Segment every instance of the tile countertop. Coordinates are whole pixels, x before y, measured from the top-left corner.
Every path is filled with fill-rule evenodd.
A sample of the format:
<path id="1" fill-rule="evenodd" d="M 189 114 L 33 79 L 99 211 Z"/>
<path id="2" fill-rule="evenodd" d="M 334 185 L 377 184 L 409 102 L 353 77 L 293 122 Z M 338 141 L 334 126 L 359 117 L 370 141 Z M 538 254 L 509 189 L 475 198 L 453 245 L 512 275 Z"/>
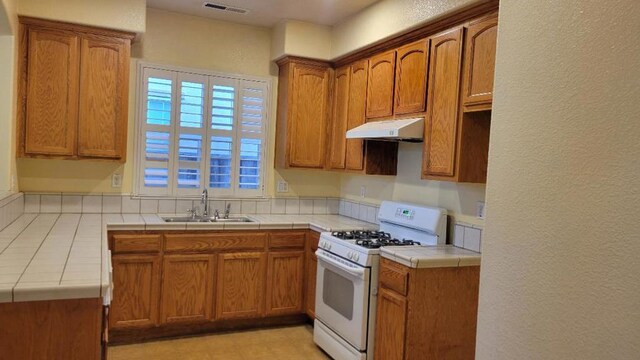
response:
<path id="1" fill-rule="evenodd" d="M 24 214 L 0 232 L 0 302 L 13 302 L 102 297 L 108 294 L 110 285 L 109 281 L 110 260 L 107 238 L 107 230 L 207 230 L 276 229 L 310 229 L 321 232 L 326 231 L 360 229 L 378 229 L 377 225 L 338 215 L 247 215 L 255 222 L 239 223 L 165 223 L 158 214 Z"/>
<path id="2" fill-rule="evenodd" d="M 382 257 L 386 258 L 412 268 L 425 268 L 448 267 L 471 266 L 480 266 L 481 254 L 473 251 L 467 250 L 450 245 L 438 245 L 436 246 L 392 246 L 382 247 L 380 251 Z"/>

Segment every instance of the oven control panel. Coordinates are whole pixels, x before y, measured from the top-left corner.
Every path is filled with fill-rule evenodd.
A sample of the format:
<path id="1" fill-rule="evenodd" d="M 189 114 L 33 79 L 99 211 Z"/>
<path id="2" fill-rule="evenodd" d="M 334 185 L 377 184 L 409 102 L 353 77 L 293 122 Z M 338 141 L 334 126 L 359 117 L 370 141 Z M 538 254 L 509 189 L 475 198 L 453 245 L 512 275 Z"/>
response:
<path id="1" fill-rule="evenodd" d="M 407 208 L 398 207 L 397 209 L 396 207 L 395 217 L 397 218 L 401 218 L 407 220 L 413 220 L 413 219 L 415 215 L 415 210 Z"/>

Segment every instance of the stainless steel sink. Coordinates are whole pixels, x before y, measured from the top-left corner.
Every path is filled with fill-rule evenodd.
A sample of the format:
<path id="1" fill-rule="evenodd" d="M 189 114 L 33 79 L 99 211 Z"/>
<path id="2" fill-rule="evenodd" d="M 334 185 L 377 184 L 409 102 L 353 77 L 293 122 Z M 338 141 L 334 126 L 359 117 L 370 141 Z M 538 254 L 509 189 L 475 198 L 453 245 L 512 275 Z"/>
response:
<path id="1" fill-rule="evenodd" d="M 198 216 L 194 217 L 190 216 L 178 216 L 174 217 L 163 217 L 163 221 L 171 223 L 176 222 L 199 223 L 211 223 L 215 222 L 228 223 L 249 223 L 254 221 L 247 217 L 234 217 L 224 218 L 204 217 Z"/>

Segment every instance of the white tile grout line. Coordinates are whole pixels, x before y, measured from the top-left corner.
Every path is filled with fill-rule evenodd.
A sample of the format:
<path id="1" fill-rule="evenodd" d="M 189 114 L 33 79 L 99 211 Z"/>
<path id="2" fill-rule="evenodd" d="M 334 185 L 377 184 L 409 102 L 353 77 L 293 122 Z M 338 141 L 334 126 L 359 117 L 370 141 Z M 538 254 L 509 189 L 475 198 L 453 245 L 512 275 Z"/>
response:
<path id="1" fill-rule="evenodd" d="M 53 229 L 60 218 L 61 214 L 58 214 L 58 215 L 52 225 L 47 232 L 40 243 L 40 244 L 29 261 L 12 289 L 12 301 L 16 300 L 15 299 L 15 288 L 19 283 L 23 276 L 26 271 L 41 247 L 44 242 L 44 240 L 48 237 L 51 232 L 52 228 Z M 34 220 L 41 216 L 41 214 L 38 214 L 34 219 Z"/>
<path id="2" fill-rule="evenodd" d="M 81 222 L 83 217 L 83 214 L 79 214 L 78 221 L 75 228 L 73 239 L 69 248 L 69 252 L 67 253 L 67 257 L 65 261 L 65 264 L 62 271 L 58 285 L 61 285 L 62 280 L 70 257 L 73 246 L 75 242 L 78 231 Z"/>

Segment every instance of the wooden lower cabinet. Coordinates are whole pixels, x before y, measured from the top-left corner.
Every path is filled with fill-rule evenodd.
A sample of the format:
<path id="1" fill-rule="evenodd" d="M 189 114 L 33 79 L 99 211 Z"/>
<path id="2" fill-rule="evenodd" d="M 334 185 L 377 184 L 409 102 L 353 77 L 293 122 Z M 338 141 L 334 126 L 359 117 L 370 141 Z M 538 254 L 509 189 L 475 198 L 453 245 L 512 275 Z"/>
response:
<path id="1" fill-rule="evenodd" d="M 317 249 L 319 240 L 320 233 L 313 231 L 309 231 L 309 239 L 307 247 L 306 260 L 306 281 L 305 312 L 312 320 L 315 319 L 315 309 L 316 287 L 317 265 L 317 257 L 315 253 Z"/>
<path id="2" fill-rule="evenodd" d="M 213 315 L 212 303 L 214 279 L 215 255 L 201 254 L 189 255 L 168 255 L 163 258 L 162 306 L 161 319 L 163 323 L 188 322 L 211 320 Z"/>
<path id="3" fill-rule="evenodd" d="M 381 262 L 375 334 L 375 358 L 389 360 L 438 359 L 475 359 L 475 349 L 480 267 L 475 266 L 414 269 L 383 258 Z"/>
<path id="4" fill-rule="evenodd" d="M 375 357 L 380 359 L 393 360 L 401 360 L 405 359 L 404 355 L 405 341 L 405 332 L 407 308 L 407 300 L 405 297 L 387 289 L 380 289 L 378 294 L 377 315 L 377 320 L 375 342 Z"/>
<path id="5" fill-rule="evenodd" d="M 216 301 L 216 319 L 228 319 L 254 317 L 261 317 L 264 313 L 265 285 L 266 264 L 267 254 L 263 252 L 220 253 L 218 260 L 218 267 Z"/>
<path id="6" fill-rule="evenodd" d="M 305 255 L 304 251 L 284 251 L 269 253 L 268 258 L 266 302 L 266 315 L 279 315 L 301 313 L 303 309 L 303 305 L 304 295 L 303 291 L 304 281 L 304 263 Z"/>
<path id="7" fill-rule="evenodd" d="M 160 255 L 114 255 L 112 259 L 113 271 L 113 299 L 111 304 L 109 320 L 111 328 L 142 327 L 158 325 L 159 313 L 161 260 Z"/>

